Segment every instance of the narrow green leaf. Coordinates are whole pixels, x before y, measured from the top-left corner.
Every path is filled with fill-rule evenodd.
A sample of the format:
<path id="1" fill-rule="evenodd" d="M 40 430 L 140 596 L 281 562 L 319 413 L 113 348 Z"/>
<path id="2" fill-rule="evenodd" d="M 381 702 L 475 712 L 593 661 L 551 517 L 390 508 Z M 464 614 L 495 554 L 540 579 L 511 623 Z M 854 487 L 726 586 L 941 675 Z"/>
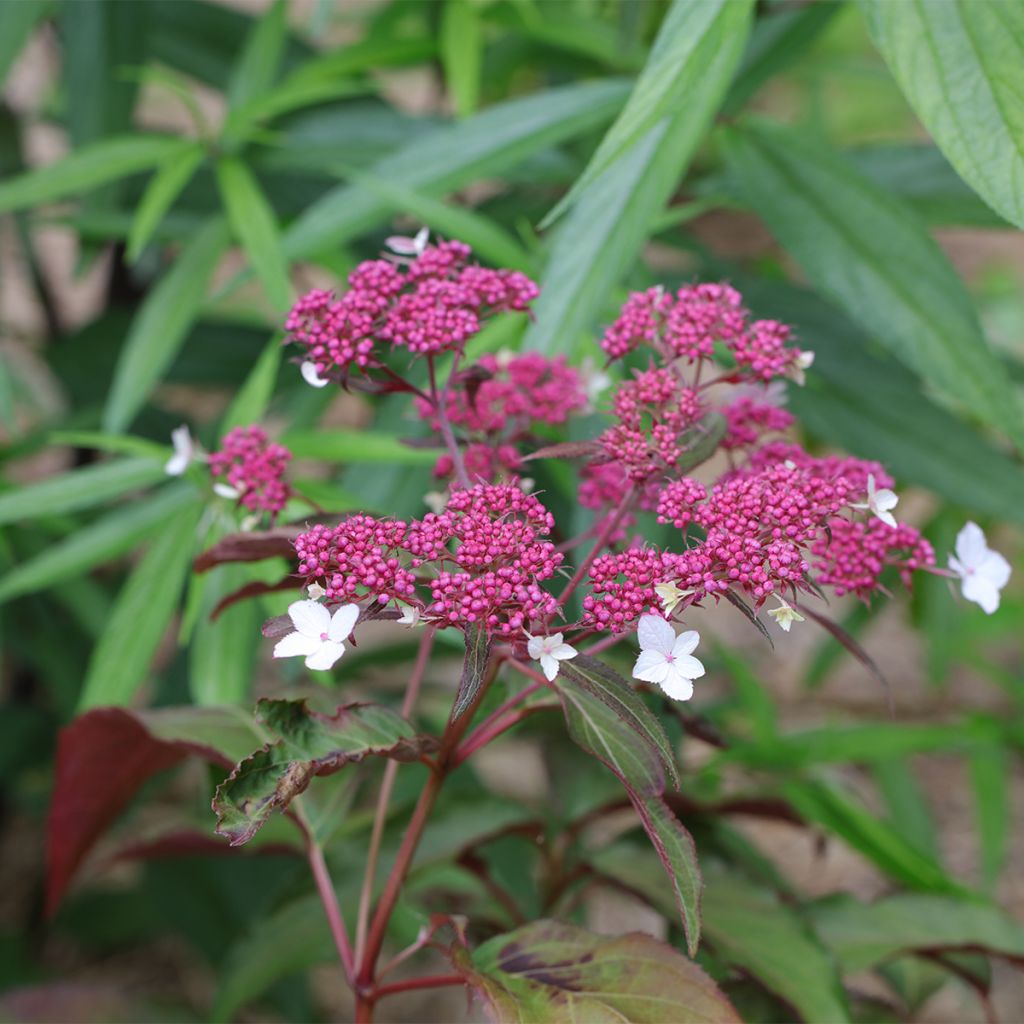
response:
<path id="1" fill-rule="evenodd" d="M 164 477 L 163 464 L 150 458 L 132 458 L 101 463 L 70 471 L 0 495 L 0 524 L 48 515 L 55 515 L 94 507 L 127 492 L 148 486 Z"/>
<path id="2" fill-rule="evenodd" d="M 442 13 L 439 37 L 440 54 L 447 86 L 452 98 L 457 115 L 462 118 L 472 114 L 478 105 L 484 44 L 481 25 L 478 0 L 445 0 Z"/>
<path id="3" fill-rule="evenodd" d="M 477 695 L 484 680 L 491 653 L 491 643 L 490 636 L 485 626 L 467 625 L 464 631 L 466 648 L 458 690 L 451 714 L 452 722 L 458 718 L 470 707 Z"/>
<path id="4" fill-rule="evenodd" d="M 286 6 L 283 0 L 275 0 L 250 31 L 245 44 L 232 70 L 227 95 L 229 109 L 233 111 L 269 91 L 277 75 L 287 37 Z"/>
<path id="5" fill-rule="evenodd" d="M 1002 747 L 992 743 L 973 751 L 968 760 L 971 787 L 974 799 L 978 841 L 981 855 L 981 885 L 988 891 L 994 890 L 1004 867 L 1009 837 L 1013 824 L 1009 786 L 1011 770 L 1006 750 Z"/>
<path id="6" fill-rule="evenodd" d="M 130 136 L 110 138 L 82 147 L 52 164 L 14 177 L 0 184 L 0 213 L 27 208 L 83 194 L 94 188 L 155 166 L 181 147 L 181 140 L 175 137 L 139 134 Z"/>
<path id="7" fill-rule="evenodd" d="M 196 527 L 202 507 L 194 503 L 187 512 L 178 515 L 156 534 L 146 553 L 133 570 L 118 596 L 109 622 L 90 659 L 78 708 L 80 712 L 100 706 L 129 704 L 146 679 L 154 655 L 176 609 L 191 562 Z"/>
<path id="8" fill-rule="evenodd" d="M 293 83 L 337 80 L 375 69 L 425 63 L 436 55 L 436 44 L 433 38 L 424 35 L 408 38 L 402 38 L 382 33 L 336 49 L 320 53 L 302 63 L 281 85 L 286 88 Z"/>
<path id="9" fill-rule="evenodd" d="M 163 488 L 150 498 L 133 502 L 70 534 L 66 539 L 52 544 L 41 554 L 17 566 L 0 580 L 0 603 L 24 594 L 40 591 L 80 574 L 130 550 L 169 520 L 179 516 L 196 501 L 195 489 L 186 484 Z"/>
<path id="10" fill-rule="evenodd" d="M 1024 6 L 997 0 L 949 0 L 940 4 L 918 0 L 902 3 L 861 0 L 873 37 L 911 106 L 960 175 L 1001 215 L 1020 228 L 1024 228 L 1024 114 L 1021 98 L 1020 76 L 1024 61 Z"/>
<path id="11" fill-rule="evenodd" d="M 442 449 L 415 447 L 405 444 L 397 436 L 369 431 L 345 430 L 295 431 L 287 434 L 280 440 L 297 458 L 313 458 L 345 463 L 390 463 L 402 465 L 434 465 Z"/>
<path id="12" fill-rule="evenodd" d="M 272 338 L 249 373 L 225 414 L 219 433 L 223 435 L 234 427 L 256 423 L 264 416 L 272 398 L 284 352 L 282 336 L 278 334 Z"/>
<path id="13" fill-rule="evenodd" d="M 705 80 L 720 50 L 735 51 L 735 59 L 720 67 L 728 67 L 727 80 L 716 91 L 715 108 L 722 96 L 742 53 L 742 46 L 749 30 L 752 6 L 749 0 L 673 0 L 652 47 L 650 55 L 625 107 L 609 129 L 587 167 L 570 191 L 541 224 L 548 224 L 579 200 L 587 188 L 616 162 L 638 146 L 666 118 L 678 119 L 683 108 L 704 127 L 704 111 L 696 112 L 692 109 L 694 93 L 705 90 Z"/>
<path id="14" fill-rule="evenodd" d="M 135 213 L 128 238 L 126 256 L 129 262 L 135 262 L 174 203 L 203 161 L 206 152 L 201 144 L 188 141 L 162 163 L 148 184 Z"/>
<path id="15" fill-rule="evenodd" d="M 798 129 L 752 118 L 741 128 L 728 129 L 722 136 L 727 163 L 761 217 L 802 266 L 809 279 L 877 339 L 923 377 L 966 403 L 974 414 L 1006 432 L 1024 447 L 1024 433 L 1018 404 L 1004 370 L 986 342 L 968 294 L 950 264 L 917 218 L 905 206 L 876 188 L 839 155 Z"/>
<path id="16" fill-rule="evenodd" d="M 910 843 L 937 863 L 941 863 L 938 839 L 934 821 L 925 796 L 908 760 L 887 758 L 872 765 L 875 782 L 887 806 L 889 823 Z"/>
<path id="17" fill-rule="evenodd" d="M 281 83 L 270 92 L 254 99 L 230 114 L 228 122 L 232 139 L 242 139 L 252 134 L 255 126 L 294 111 L 335 100 L 364 95 L 373 92 L 373 86 L 359 81 L 322 81 L 313 80 Z"/>
<path id="18" fill-rule="evenodd" d="M 163 463 L 171 456 L 172 450 L 168 445 L 155 442 L 145 438 L 127 435 L 107 434 L 100 431 L 56 430 L 48 435 L 49 444 L 91 449 L 116 454 L 140 456 Z"/>
<path id="19" fill-rule="evenodd" d="M 216 169 L 221 196 L 234 235 L 242 245 L 266 292 L 268 298 L 276 310 L 284 311 L 291 305 L 292 293 L 287 264 L 283 257 L 275 214 L 251 172 L 242 161 L 234 157 L 223 157 L 217 162 Z"/>
<path id="20" fill-rule="evenodd" d="M 22 50 L 38 23 L 51 14 L 54 4 L 48 0 L 36 0 L 29 2 L 22 0 L 4 0 L 0 5 L 0 88 L 4 84 L 8 71 Z"/>
<path id="21" fill-rule="evenodd" d="M 174 264 L 148 295 L 136 315 L 121 351 L 104 414 L 104 430 L 121 433 L 128 427 L 175 356 L 199 313 L 208 283 L 228 241 L 227 226 L 219 217 L 209 221 L 181 251 Z"/>

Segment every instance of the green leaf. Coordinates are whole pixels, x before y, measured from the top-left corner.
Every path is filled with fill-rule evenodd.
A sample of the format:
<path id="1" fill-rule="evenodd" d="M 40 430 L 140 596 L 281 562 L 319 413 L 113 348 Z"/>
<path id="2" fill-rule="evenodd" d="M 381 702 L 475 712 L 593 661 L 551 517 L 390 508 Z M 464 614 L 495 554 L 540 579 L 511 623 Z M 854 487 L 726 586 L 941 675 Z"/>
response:
<path id="1" fill-rule="evenodd" d="M 489 940 L 471 953 L 458 945 L 450 952 L 454 966 L 486 1004 L 489 1018 L 499 1024 L 592 1024 L 626 1020 L 635 1024 L 679 1024 L 741 1024 L 735 1010 L 702 969 L 657 939 L 637 933 L 615 938 L 595 936 L 573 925 L 541 920 Z"/>
<path id="2" fill-rule="evenodd" d="M 151 458 L 132 458 L 105 462 L 76 469 L 0 495 L 0 525 L 45 515 L 55 515 L 91 508 L 128 492 L 146 487 L 164 478 L 163 465 Z"/>
<path id="3" fill-rule="evenodd" d="M 234 427 L 256 423 L 264 416 L 272 398 L 284 352 L 283 336 L 279 334 L 272 338 L 249 373 L 225 414 L 219 431 L 222 436 Z"/>
<path id="4" fill-rule="evenodd" d="M 412 447 L 404 443 L 397 436 L 369 431 L 345 430 L 297 431 L 286 434 L 280 441 L 298 458 L 312 458 L 345 463 L 390 463 L 402 465 L 434 465 L 442 449 Z"/>
<path id="5" fill-rule="evenodd" d="M 180 194 L 204 160 L 205 150 L 201 144 L 188 141 L 162 162 L 146 187 L 133 218 L 127 244 L 126 258 L 133 263 L 137 261 L 142 251 Z"/>
<path id="6" fill-rule="evenodd" d="M 171 456 L 171 450 L 168 445 L 158 443 L 142 437 L 104 433 L 100 431 L 70 430 L 54 430 L 47 436 L 50 444 L 92 449 L 109 453 L 139 456 L 158 461 L 162 464 Z"/>
<path id="7" fill-rule="evenodd" d="M 277 75 L 287 38 L 286 5 L 283 0 L 274 0 L 263 16 L 255 23 L 250 31 L 245 44 L 232 70 L 227 93 L 229 110 L 233 112 L 252 100 L 269 92 Z M 230 113 L 227 127 L 230 131 Z"/>
<path id="8" fill-rule="evenodd" d="M 888 809 L 888 822 L 915 847 L 938 863 L 941 861 L 935 824 L 927 800 L 907 759 L 885 759 L 873 764 L 872 769 L 875 781 Z"/>
<path id="9" fill-rule="evenodd" d="M 911 106 L 959 174 L 999 213 L 1016 226 L 1024 229 L 1024 110 L 1021 103 L 1020 70 L 1024 63 L 1024 7 L 999 0 L 952 0 L 942 3 L 915 2 L 899 3 L 861 0 L 873 37 Z"/>
<path id="10" fill-rule="evenodd" d="M 818 289 L 833 298 L 850 316 L 920 375 L 966 403 L 974 414 L 1008 433 L 1024 447 L 1024 435 L 1018 405 L 1004 370 L 986 342 L 969 296 L 950 264 L 917 218 L 900 202 L 878 190 L 843 158 L 800 130 L 759 119 L 749 119 L 742 128 L 731 128 L 722 133 L 724 153 L 731 172 L 742 184 L 750 202 Z"/>
<path id="11" fill-rule="evenodd" d="M 707 58 L 700 78 L 687 101 L 685 111 L 651 129 L 649 133 L 579 194 L 570 214 L 559 226 L 550 251 L 539 298 L 533 305 L 533 321 L 524 339 L 523 348 L 548 354 L 573 353 L 581 335 L 592 330 L 608 306 L 612 291 L 633 267 L 655 219 L 674 190 L 709 125 L 741 55 L 745 34 L 737 30 L 715 51 L 701 51 L 701 59 Z M 746 11 L 745 3 L 736 8 Z"/>
<path id="12" fill-rule="evenodd" d="M 469 624 L 464 631 L 466 648 L 458 690 L 451 714 L 451 720 L 455 722 L 472 704 L 484 681 L 491 654 L 491 640 L 486 626 Z"/>
<path id="13" fill-rule="evenodd" d="M 197 501 L 195 489 L 186 484 L 163 488 L 151 497 L 131 503 L 72 533 L 64 540 L 53 543 L 39 555 L 17 566 L 0 580 L 0 603 L 21 595 L 39 591 L 83 573 L 131 549 L 171 519 L 179 517 Z"/>
<path id="14" fill-rule="evenodd" d="M 109 138 L 80 148 L 52 164 L 20 175 L 0 184 L 0 213 L 23 209 L 85 193 L 94 188 L 155 166 L 183 147 L 180 139 L 166 136 L 139 134 L 130 136 Z"/>
<path id="15" fill-rule="evenodd" d="M 123 433 L 135 417 L 182 345 L 201 308 L 207 285 L 229 239 L 226 224 L 218 217 L 209 221 L 182 250 L 174 264 L 148 295 L 135 316 L 119 357 L 104 414 L 104 430 Z"/>
<path id="16" fill-rule="evenodd" d="M 292 302 L 292 292 L 287 263 L 283 258 L 275 215 L 253 175 L 240 159 L 233 157 L 222 157 L 216 166 L 219 189 L 233 234 L 242 245 L 266 292 L 268 298 L 275 309 L 280 312 L 286 310 Z"/>
<path id="17" fill-rule="evenodd" d="M 38 23 L 51 14 L 54 4 L 45 0 L 36 0 L 32 3 L 21 0 L 4 0 L 0 5 L 0 88 L 4 84 L 8 71 L 22 50 Z"/>
<path id="18" fill-rule="evenodd" d="M 968 760 L 971 789 L 973 793 L 978 841 L 981 854 L 981 883 L 984 889 L 992 891 L 999 879 L 1005 862 L 1010 831 L 1014 823 L 1008 783 L 1011 771 L 1006 750 L 992 742 L 972 752 Z"/>
<path id="19" fill-rule="evenodd" d="M 587 167 L 566 196 L 541 224 L 546 225 L 578 201 L 588 187 L 615 163 L 637 147 L 667 117 L 678 121 L 682 107 L 703 129 L 710 114 L 693 109 L 694 94 L 706 89 L 706 78 L 717 62 L 716 57 L 722 49 L 734 55 L 734 59 L 719 67 L 728 69 L 714 99 L 716 107 L 738 63 L 749 28 L 752 8 L 750 0 L 673 0 L 652 47 L 650 55 L 622 112 L 609 129 Z"/>
<path id="20" fill-rule="evenodd" d="M 815 929 L 824 942 L 840 959 L 844 972 L 852 973 L 868 969 L 889 958 L 911 950 L 931 951 L 966 949 L 982 950 L 1016 959 L 1024 958 L 1024 928 L 995 907 L 971 900 L 936 895 L 900 894 L 884 898 L 871 905 L 861 904 L 849 897 L 840 897 L 823 903 L 811 910 Z"/>
<path id="21" fill-rule="evenodd" d="M 610 80 L 566 86 L 494 106 L 457 124 L 440 129 L 412 142 L 375 164 L 370 173 L 410 188 L 449 192 L 518 163 L 534 153 L 586 131 L 608 119 L 621 103 L 627 87 L 620 81 Z M 357 186 L 343 186 L 333 190 L 306 209 L 284 234 L 284 254 L 290 260 L 305 259 L 325 249 L 341 246 L 384 220 L 391 206 Z"/>
<path id="22" fill-rule="evenodd" d="M 308 710 L 304 701 L 262 700 L 257 705 L 257 719 L 279 739 L 241 761 L 217 789 L 213 805 L 218 818 L 216 832 L 229 838 L 234 847 L 251 839 L 275 809 L 285 809 L 319 775 L 332 774 L 347 765 L 373 755 L 414 762 L 437 743 L 430 737 L 417 735 L 410 724 L 389 708 L 368 704 L 343 705 L 330 717 Z"/>
<path id="23" fill-rule="evenodd" d="M 445 79 L 457 116 L 465 117 L 473 113 L 478 105 L 481 80 L 481 69 L 484 45 L 478 0 L 445 0 L 440 24 L 439 41 L 441 59 L 445 74 Z"/>
<path id="24" fill-rule="evenodd" d="M 78 706 L 79 712 L 100 706 L 129 704 L 146 677 L 157 648 L 167 630 L 178 603 L 191 563 L 196 530 L 202 506 L 193 505 L 187 514 L 179 514 L 155 536 L 146 553 L 133 570 L 119 594 L 107 626 L 91 656 Z"/>

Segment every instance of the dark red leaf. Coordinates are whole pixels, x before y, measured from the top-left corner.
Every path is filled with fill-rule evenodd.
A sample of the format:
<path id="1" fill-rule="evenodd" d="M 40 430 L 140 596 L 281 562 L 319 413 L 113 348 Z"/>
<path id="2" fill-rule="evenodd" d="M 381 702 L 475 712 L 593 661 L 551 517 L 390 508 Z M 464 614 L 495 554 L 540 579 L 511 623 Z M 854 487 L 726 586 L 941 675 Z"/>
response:
<path id="1" fill-rule="evenodd" d="M 539 449 L 524 457 L 523 462 L 544 458 L 573 458 L 590 457 L 598 454 L 600 447 L 596 441 L 591 440 L 587 441 L 572 441 L 553 444 Z"/>
<path id="2" fill-rule="evenodd" d="M 296 589 L 302 589 L 302 580 L 290 574 L 273 584 L 260 581 L 252 581 L 221 599 L 211 612 L 210 618 L 213 622 L 228 608 L 241 601 L 264 594 Z"/>
<path id="3" fill-rule="evenodd" d="M 240 532 L 225 537 L 195 559 L 193 567 L 198 574 L 224 563 L 253 562 L 281 556 L 291 561 L 295 556 L 294 541 L 304 530 L 298 526 L 287 526 L 259 532 Z"/>
<path id="4" fill-rule="evenodd" d="M 301 846 L 280 842 L 253 845 L 243 848 L 226 845 L 214 835 L 195 830 L 179 829 L 152 839 L 129 843 L 119 849 L 112 859 L 116 862 L 180 857 L 185 856 L 235 856 L 239 855 L 304 856 Z"/>

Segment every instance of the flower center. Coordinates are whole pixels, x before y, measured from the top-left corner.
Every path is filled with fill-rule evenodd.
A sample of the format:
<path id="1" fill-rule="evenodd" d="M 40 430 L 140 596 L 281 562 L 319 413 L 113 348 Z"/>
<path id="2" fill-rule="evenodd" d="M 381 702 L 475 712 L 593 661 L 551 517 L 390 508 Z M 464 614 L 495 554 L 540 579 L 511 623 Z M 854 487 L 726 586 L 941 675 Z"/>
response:
<path id="1" fill-rule="evenodd" d="M 322 632 L 319 637 L 321 641 L 327 641 L 329 637 L 327 632 Z"/>

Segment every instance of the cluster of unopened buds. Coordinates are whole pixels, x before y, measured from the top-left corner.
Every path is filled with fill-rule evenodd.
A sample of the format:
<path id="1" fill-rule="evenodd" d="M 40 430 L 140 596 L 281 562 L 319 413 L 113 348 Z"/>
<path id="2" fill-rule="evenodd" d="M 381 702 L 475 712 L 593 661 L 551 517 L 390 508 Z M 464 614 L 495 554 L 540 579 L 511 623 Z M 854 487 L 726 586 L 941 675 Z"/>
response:
<path id="1" fill-rule="evenodd" d="M 310 669 L 328 669 L 343 655 L 349 634 L 363 618 L 391 618 L 410 625 L 485 631 L 553 679 L 588 636 L 636 634 L 639 649 L 633 676 L 685 701 L 705 668 L 693 654 L 700 636 L 675 627 L 690 608 L 730 600 L 757 617 L 763 610 L 787 633 L 824 589 L 866 601 L 884 589 L 884 574 L 891 569 L 908 585 L 919 570 L 960 578 L 964 597 L 993 613 L 1011 570 L 973 522 L 961 530 L 948 569 L 937 569 L 933 549 L 916 528 L 896 520 L 894 483 L 880 464 L 836 455 L 814 456 L 782 435 L 794 422 L 784 407 L 786 380 L 801 383 L 814 355 L 793 345 L 786 324 L 751 318 L 736 290 L 725 284 L 686 285 L 673 294 L 656 287 L 631 295 L 599 344 L 620 381 L 608 403 L 611 422 L 593 441 L 549 447 L 551 429 L 591 407 L 587 373 L 537 353 L 487 355 L 460 370 L 467 342 L 497 313 L 526 312 L 538 288 L 521 273 L 479 268 L 461 242 L 430 244 L 423 232 L 414 239 L 391 239 L 392 256 L 357 266 L 344 293 L 311 292 L 296 304 L 286 325 L 305 379 L 314 386 L 374 375 L 416 394 L 416 411 L 446 443 L 435 470 L 450 486 L 437 508 L 409 521 L 354 514 L 333 525 L 312 524 L 296 539 L 297 580 L 310 596 L 288 609 L 295 630 L 277 643 L 275 657 L 304 656 Z M 288 454 L 252 427 L 231 433 L 208 463 L 246 508 L 280 513 L 288 493 L 282 477 Z M 551 512 L 520 476 L 526 458 L 582 458 L 577 501 L 594 512 L 592 526 L 578 538 L 560 538 Z M 632 530 L 644 512 L 671 531 L 672 542 L 657 547 Z M 410 355 L 429 362 L 429 390 L 406 380 Z M 435 380 L 435 356 L 450 355 L 448 380 Z M 584 552 L 572 568 L 564 563 L 570 551 Z"/>

